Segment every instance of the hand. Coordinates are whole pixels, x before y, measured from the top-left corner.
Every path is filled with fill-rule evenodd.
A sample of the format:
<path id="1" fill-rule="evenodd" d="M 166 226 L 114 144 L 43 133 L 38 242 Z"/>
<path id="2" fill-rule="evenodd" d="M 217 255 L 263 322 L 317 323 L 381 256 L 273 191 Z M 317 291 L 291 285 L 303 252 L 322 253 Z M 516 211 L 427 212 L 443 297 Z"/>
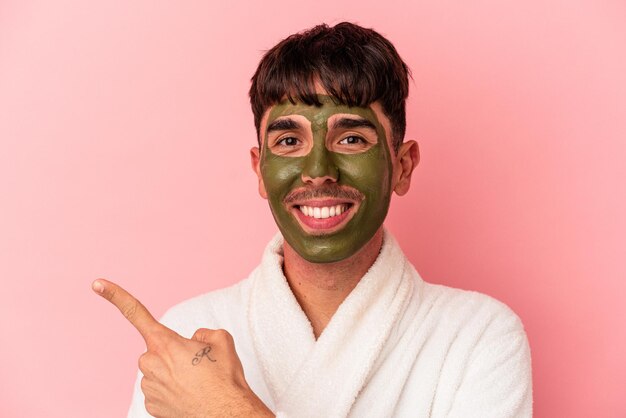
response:
<path id="1" fill-rule="evenodd" d="M 92 285 L 93 290 L 116 306 L 141 335 L 146 342 L 147 351 L 139 357 L 139 368 L 144 376 L 141 381 L 141 388 L 145 396 L 146 410 L 155 417 L 231 417 L 274 416 L 249 387 L 245 379 L 242 365 L 236 353 L 232 336 L 225 330 L 198 329 L 191 339 L 186 339 L 158 322 L 141 303 L 130 294 L 114 283 L 99 278 Z"/>

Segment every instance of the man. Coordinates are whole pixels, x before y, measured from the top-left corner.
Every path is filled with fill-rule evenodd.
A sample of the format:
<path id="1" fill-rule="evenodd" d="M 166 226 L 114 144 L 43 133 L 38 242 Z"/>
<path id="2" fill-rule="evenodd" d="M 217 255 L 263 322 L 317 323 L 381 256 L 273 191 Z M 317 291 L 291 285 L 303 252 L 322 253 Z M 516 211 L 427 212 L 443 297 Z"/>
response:
<path id="1" fill-rule="evenodd" d="M 250 95 L 260 145 L 251 150 L 252 166 L 258 177 L 260 195 L 267 199 L 280 232 L 267 246 L 260 266 L 245 280 L 229 288 L 196 297 L 170 309 L 158 324 L 141 304 L 114 283 L 96 280 L 93 288 L 117 306 L 145 338 L 148 351 L 139 359 L 140 374 L 129 416 L 199 416 L 366 417 L 524 417 L 532 415 L 530 355 L 525 333 L 519 318 L 504 305 L 484 295 L 425 283 L 405 257 L 392 236 L 382 228 L 393 192 L 401 196 L 409 190 L 411 175 L 419 159 L 416 141 L 405 141 L 405 100 L 408 94 L 408 69 L 390 42 L 374 31 L 346 22 L 331 28 L 325 25 L 288 37 L 265 54 L 252 80 Z"/>

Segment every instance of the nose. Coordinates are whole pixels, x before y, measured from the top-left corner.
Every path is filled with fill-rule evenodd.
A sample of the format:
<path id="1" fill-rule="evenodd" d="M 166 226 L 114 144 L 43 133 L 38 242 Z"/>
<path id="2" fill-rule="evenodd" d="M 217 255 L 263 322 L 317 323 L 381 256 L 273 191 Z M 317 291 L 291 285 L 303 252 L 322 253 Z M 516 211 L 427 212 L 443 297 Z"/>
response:
<path id="1" fill-rule="evenodd" d="M 301 174 L 303 182 L 315 186 L 319 186 L 327 182 L 332 183 L 336 182 L 338 179 L 338 170 L 333 160 L 331 153 L 327 149 L 324 143 L 320 144 L 316 144 L 305 158 L 305 164 Z"/>

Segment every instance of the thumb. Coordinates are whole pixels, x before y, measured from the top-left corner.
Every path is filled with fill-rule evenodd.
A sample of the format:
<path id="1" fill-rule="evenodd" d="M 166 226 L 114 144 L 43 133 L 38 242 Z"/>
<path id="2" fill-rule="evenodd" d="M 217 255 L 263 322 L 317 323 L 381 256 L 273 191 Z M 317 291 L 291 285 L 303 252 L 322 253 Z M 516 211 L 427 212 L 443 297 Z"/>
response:
<path id="1" fill-rule="evenodd" d="M 211 342 L 212 338 L 211 337 L 214 331 L 206 328 L 199 328 L 201 329 L 197 329 L 191 338 L 193 340 L 205 343 L 207 343 Z"/>

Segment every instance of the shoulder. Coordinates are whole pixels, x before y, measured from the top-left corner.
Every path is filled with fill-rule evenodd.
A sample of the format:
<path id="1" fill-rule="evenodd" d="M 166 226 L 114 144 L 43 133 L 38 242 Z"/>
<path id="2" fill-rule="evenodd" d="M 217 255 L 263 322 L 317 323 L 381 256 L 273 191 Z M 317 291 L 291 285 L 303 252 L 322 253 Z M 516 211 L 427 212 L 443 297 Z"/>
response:
<path id="1" fill-rule="evenodd" d="M 452 406 L 447 416 L 513 417 L 532 416 L 532 373 L 530 348 L 524 327 L 518 315 L 506 304 L 492 297 L 479 292 L 462 290 L 438 285 L 429 285 L 428 293 L 436 294 L 440 309 L 440 324 L 448 330 L 447 355 L 449 363 L 454 365 L 453 369 L 457 372 L 456 376 L 460 379 L 453 397 Z"/>
<path id="2" fill-rule="evenodd" d="M 424 282 L 420 289 L 421 294 L 419 298 L 421 302 L 430 308 L 431 314 L 436 315 L 442 323 L 454 328 L 469 328 L 481 333 L 481 339 L 488 338 L 492 336 L 518 332 L 524 333 L 524 328 L 520 317 L 506 304 L 495 298 L 479 292 L 466 290 Z"/>
<path id="3" fill-rule="evenodd" d="M 169 308 L 161 318 L 160 322 L 184 336 L 189 338 L 197 328 L 225 328 L 234 316 L 241 316 L 247 306 L 250 286 L 250 279 L 248 278 L 228 287 L 202 294 L 183 301 Z"/>

